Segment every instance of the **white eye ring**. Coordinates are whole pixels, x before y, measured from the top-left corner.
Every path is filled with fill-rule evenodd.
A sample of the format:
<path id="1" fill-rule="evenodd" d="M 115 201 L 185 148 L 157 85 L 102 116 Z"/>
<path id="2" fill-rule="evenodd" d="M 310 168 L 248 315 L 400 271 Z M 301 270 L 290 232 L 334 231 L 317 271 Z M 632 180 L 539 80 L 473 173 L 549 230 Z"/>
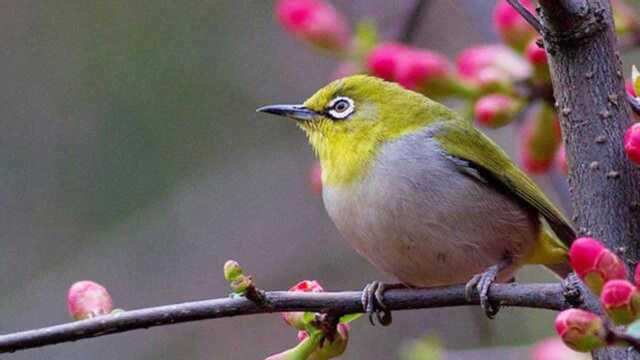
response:
<path id="1" fill-rule="evenodd" d="M 336 119 L 344 119 L 351 115 L 355 110 L 355 105 L 353 100 L 347 97 L 342 96 L 338 96 L 331 101 L 328 105 L 328 112 L 330 116 Z M 345 104 L 347 105 L 345 108 Z"/>

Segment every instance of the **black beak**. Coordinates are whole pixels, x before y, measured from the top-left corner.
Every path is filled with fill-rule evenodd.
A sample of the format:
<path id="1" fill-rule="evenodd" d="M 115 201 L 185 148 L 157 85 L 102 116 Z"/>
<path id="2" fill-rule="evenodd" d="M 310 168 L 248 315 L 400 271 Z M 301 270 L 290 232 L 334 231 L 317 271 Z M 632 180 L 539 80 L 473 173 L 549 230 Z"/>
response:
<path id="1" fill-rule="evenodd" d="M 314 119 L 318 114 L 314 111 L 307 108 L 302 105 L 271 105 L 262 107 L 256 110 L 258 112 L 262 112 L 290 118 L 297 120 L 304 121 L 310 121 Z"/>

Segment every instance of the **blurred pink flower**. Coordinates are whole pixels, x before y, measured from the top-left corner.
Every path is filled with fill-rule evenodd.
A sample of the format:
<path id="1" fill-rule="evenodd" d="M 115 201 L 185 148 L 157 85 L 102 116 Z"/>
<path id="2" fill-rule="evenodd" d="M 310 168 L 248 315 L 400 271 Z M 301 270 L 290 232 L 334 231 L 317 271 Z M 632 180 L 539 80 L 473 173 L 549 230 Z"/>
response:
<path id="1" fill-rule="evenodd" d="M 461 53 L 456 60 L 458 73 L 465 79 L 480 85 L 484 82 L 483 77 L 489 77 L 492 81 L 509 82 L 521 80 L 528 78 L 532 73 L 531 65 L 523 58 L 507 47 L 499 44 L 492 44 L 488 45 L 481 45 L 468 48 Z"/>
<path id="2" fill-rule="evenodd" d="M 543 340 L 539 342 L 532 348 L 531 355 L 531 360 L 587 360 L 591 358 L 587 355 L 583 354 L 574 351 L 565 345 L 560 338 L 555 337 Z"/>
<path id="3" fill-rule="evenodd" d="M 276 13 L 279 20 L 284 28 L 300 38 L 309 42 L 318 47 L 331 50 L 344 50 L 348 45 L 350 38 L 350 32 L 346 21 L 342 15 L 329 3 L 321 0 L 279 0 L 276 4 Z"/>
<path id="4" fill-rule="evenodd" d="M 490 94 L 480 98 L 476 103 L 474 107 L 474 114 L 476 119 L 480 125 L 492 128 L 496 128 L 506 124 L 515 118 L 520 108 L 518 101 L 509 96 L 501 94 Z"/>
<path id="5" fill-rule="evenodd" d="M 624 136 L 624 149 L 628 158 L 637 165 L 640 165 L 640 123 L 636 123 L 629 127 Z"/>
<path id="6" fill-rule="evenodd" d="M 508 4 L 506 0 L 498 0 L 494 9 L 493 16 L 494 24 L 498 33 L 505 43 L 519 50 L 524 48 L 531 38 L 535 36 L 535 31 L 517 11 L 512 6 Z M 531 0 L 522 0 L 520 1 L 530 12 L 536 13 Z"/>

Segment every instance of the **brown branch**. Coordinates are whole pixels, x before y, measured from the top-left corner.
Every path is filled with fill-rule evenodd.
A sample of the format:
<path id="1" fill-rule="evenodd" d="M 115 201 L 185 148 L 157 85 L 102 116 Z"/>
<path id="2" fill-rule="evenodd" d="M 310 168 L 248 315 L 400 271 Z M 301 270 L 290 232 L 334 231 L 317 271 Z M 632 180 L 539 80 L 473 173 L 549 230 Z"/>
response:
<path id="1" fill-rule="evenodd" d="M 522 4 L 519 0 L 507 0 L 507 3 L 513 7 L 535 30 L 539 34 L 543 34 L 543 27 L 535 15 L 533 14 L 525 7 Z"/>
<path id="2" fill-rule="evenodd" d="M 640 171 L 629 162 L 623 150 L 623 135 L 632 122 L 627 94 L 624 88 L 624 81 L 609 0 L 539 0 L 541 22 L 544 26 L 543 39 L 548 56 L 557 109 L 562 127 L 568 162 L 570 168 L 568 181 L 575 222 L 580 234 L 596 237 L 620 255 L 630 267 L 640 259 L 640 217 L 634 205 L 640 203 Z M 638 353 L 610 347 L 594 352 L 594 359 L 639 359 Z M 594 296 L 585 293 L 585 301 L 591 311 L 600 312 L 598 303 Z M 588 165 L 597 161 L 599 165 L 598 170 Z M 595 140 L 605 138 L 605 142 Z"/>
<path id="3" fill-rule="evenodd" d="M 45 346 L 134 330 L 193 321 L 254 314 L 293 311 L 304 311 L 343 314 L 363 312 L 361 301 L 361 292 L 340 292 L 308 293 L 275 291 L 264 293 L 265 302 L 261 305 L 242 297 L 213 299 L 127 311 L 80 321 L 20 332 L 0 336 L 0 353 L 4 353 Z M 561 284 L 513 284 L 496 284 L 491 286 L 491 299 L 503 306 L 526 307 L 556 310 L 562 310 L 570 307 L 563 296 L 563 288 Z M 385 303 L 390 310 L 418 309 L 479 304 L 477 296 L 470 301 L 466 300 L 463 286 L 424 289 L 402 289 L 390 290 L 385 293 Z"/>

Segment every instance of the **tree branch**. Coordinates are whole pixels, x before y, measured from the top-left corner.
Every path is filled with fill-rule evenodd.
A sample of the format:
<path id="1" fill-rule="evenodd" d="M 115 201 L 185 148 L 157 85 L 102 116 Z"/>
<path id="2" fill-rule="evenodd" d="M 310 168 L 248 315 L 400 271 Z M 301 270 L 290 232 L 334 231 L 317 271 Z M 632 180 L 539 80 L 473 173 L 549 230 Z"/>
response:
<path id="1" fill-rule="evenodd" d="M 624 133 L 633 122 L 630 111 L 612 18 L 610 2 L 606 0 L 539 0 L 541 22 L 544 26 L 543 39 L 548 56 L 557 109 L 560 119 L 569 167 L 569 187 L 576 225 L 580 234 L 596 237 L 617 253 L 630 266 L 640 260 L 640 248 L 637 241 L 640 236 L 640 218 L 634 205 L 640 204 L 640 172 L 626 157 L 622 146 Z M 623 349 L 610 347 L 594 352 L 594 359 L 640 359 L 637 352 L 628 353 Z M 601 311 L 594 296 L 585 293 L 585 300 L 590 310 L 596 312 Z M 588 166 L 594 162 L 600 165 L 596 168 Z M 605 142 L 595 140 L 605 138 Z"/>
<path id="2" fill-rule="evenodd" d="M 400 40 L 402 42 L 408 44 L 412 43 L 414 39 L 417 32 L 418 26 L 421 22 L 423 16 L 428 5 L 428 0 L 416 0 L 415 5 L 410 14 L 405 24 L 401 33 Z"/>
<path id="3" fill-rule="evenodd" d="M 134 330 L 193 321 L 254 314 L 295 311 L 328 312 L 335 314 L 362 313 L 361 291 L 312 293 L 274 291 L 264 293 L 266 299 L 263 306 L 242 297 L 213 299 L 127 311 L 80 321 L 20 332 L 0 336 L 0 353 L 4 353 L 45 346 Z M 513 284 L 496 284 L 491 286 L 491 298 L 502 306 L 526 307 L 556 310 L 562 310 L 570 307 L 563 296 L 563 288 L 561 284 Z M 463 285 L 458 286 L 426 289 L 404 289 L 390 290 L 385 293 L 385 303 L 390 310 L 418 309 L 479 304 L 477 296 L 470 301 L 466 300 Z"/>
<path id="4" fill-rule="evenodd" d="M 507 0 L 507 3 L 513 7 L 535 30 L 538 34 L 542 34 L 543 28 L 537 17 L 533 14 L 525 7 L 522 4 L 519 0 Z"/>

